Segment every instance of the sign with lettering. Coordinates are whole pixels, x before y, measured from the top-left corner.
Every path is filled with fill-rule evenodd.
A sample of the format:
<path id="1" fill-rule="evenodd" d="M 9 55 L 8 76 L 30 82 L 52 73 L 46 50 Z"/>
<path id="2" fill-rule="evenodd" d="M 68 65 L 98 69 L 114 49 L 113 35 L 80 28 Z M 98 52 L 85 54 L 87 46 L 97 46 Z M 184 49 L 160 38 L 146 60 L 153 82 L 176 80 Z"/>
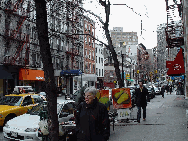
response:
<path id="1" fill-rule="evenodd" d="M 119 109 L 117 110 L 118 116 L 118 120 L 125 119 L 130 119 L 130 115 L 131 111 L 128 109 Z"/>

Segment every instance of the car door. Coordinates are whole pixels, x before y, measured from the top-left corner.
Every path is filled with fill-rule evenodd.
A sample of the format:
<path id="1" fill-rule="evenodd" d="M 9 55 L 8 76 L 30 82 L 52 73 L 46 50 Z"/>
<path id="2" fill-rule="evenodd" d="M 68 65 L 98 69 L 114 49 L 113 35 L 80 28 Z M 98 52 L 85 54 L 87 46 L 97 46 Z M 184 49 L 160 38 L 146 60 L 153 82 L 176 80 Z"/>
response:
<path id="1" fill-rule="evenodd" d="M 74 111 L 76 106 L 75 106 L 74 102 L 68 102 L 70 103 L 66 103 L 62 108 L 60 111 L 59 116 L 59 120 L 58 118 L 59 123 L 66 122 L 67 122 L 72 118 L 74 118 Z"/>
<path id="2" fill-rule="evenodd" d="M 31 96 L 34 101 L 34 105 L 37 105 L 42 102 L 46 100 L 46 99 L 41 97 L 40 95 L 33 95 Z"/>
<path id="3" fill-rule="evenodd" d="M 34 101 L 31 96 L 32 95 L 27 95 L 29 96 L 25 96 L 23 101 L 21 105 L 22 106 L 29 108 L 27 109 L 32 109 L 32 108 L 34 105 Z"/>

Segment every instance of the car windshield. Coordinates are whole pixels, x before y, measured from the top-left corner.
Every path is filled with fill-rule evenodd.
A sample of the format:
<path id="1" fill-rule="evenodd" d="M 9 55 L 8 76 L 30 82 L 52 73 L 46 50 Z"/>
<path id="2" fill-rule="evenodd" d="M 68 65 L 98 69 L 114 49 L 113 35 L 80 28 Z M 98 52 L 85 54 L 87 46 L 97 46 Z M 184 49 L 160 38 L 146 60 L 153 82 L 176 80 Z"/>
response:
<path id="1" fill-rule="evenodd" d="M 27 114 L 35 115 L 39 115 L 40 114 L 43 109 L 44 111 L 43 103 L 42 103 L 38 104 L 38 105 L 33 107 L 32 109 L 27 112 Z M 59 113 L 62 105 L 58 103 L 57 104 L 57 113 Z"/>
<path id="2" fill-rule="evenodd" d="M 20 105 L 23 98 L 24 97 L 18 96 L 5 96 L 1 98 L 0 99 L 0 105 L 6 105 L 15 106 L 19 106 Z"/>

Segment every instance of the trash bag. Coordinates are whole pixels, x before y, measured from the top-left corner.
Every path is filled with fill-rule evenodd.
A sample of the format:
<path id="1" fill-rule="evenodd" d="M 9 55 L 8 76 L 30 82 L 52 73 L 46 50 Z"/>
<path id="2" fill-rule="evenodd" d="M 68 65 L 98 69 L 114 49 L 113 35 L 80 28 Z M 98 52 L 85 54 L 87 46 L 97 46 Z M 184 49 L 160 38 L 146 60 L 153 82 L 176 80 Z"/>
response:
<path id="1" fill-rule="evenodd" d="M 41 120 L 38 125 L 39 125 L 40 128 L 43 135 L 48 135 L 49 134 L 48 127 L 47 119 L 45 120 Z"/>

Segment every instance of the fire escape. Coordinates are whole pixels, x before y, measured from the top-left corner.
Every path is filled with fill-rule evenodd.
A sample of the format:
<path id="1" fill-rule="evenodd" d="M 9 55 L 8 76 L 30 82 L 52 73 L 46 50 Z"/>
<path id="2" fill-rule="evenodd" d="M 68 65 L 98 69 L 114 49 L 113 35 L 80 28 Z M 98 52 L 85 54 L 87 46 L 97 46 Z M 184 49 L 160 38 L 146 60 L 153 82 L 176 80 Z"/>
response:
<path id="1" fill-rule="evenodd" d="M 66 50 L 66 58 L 67 62 L 66 67 L 67 70 L 72 69 L 79 69 L 79 65 L 74 64 L 79 62 L 78 57 L 76 60 L 75 58 L 79 56 L 80 56 L 80 45 L 78 31 L 79 31 L 77 25 L 79 23 L 79 19 L 77 15 L 79 13 L 75 12 L 78 10 L 79 3 L 78 0 L 75 0 L 71 1 L 67 1 L 66 4 L 67 13 L 66 18 L 67 28 L 68 30 L 66 35 L 68 46 Z M 71 67 L 69 67 L 69 60 L 71 57 Z"/>
<path id="2" fill-rule="evenodd" d="M 183 26 L 182 22 L 175 22 L 173 18 L 176 17 L 175 14 L 175 9 L 178 9 L 179 15 L 179 17 L 182 17 L 182 3 L 178 4 L 176 0 L 173 0 L 174 4 L 173 5 L 169 5 L 169 0 L 165 0 L 166 2 L 167 20 L 167 25 L 165 29 L 166 37 L 166 41 L 167 45 L 166 48 L 168 48 L 168 57 L 169 55 L 169 49 L 171 49 L 175 47 L 180 48 L 180 50 L 177 54 L 176 59 L 175 57 L 174 61 L 170 60 L 170 56 L 168 61 L 166 61 L 166 67 L 168 68 L 167 75 L 181 75 L 185 73 L 184 67 L 183 52 L 182 48 L 180 47 L 184 45 L 183 27 Z"/>
<path id="3" fill-rule="evenodd" d="M 166 0 L 166 4 L 167 18 L 167 25 L 165 30 L 166 36 L 166 40 L 167 44 L 166 49 L 167 47 L 169 51 L 169 48 L 179 47 L 183 45 L 184 43 L 183 32 L 183 28 L 182 24 L 178 23 L 178 24 L 174 22 L 173 18 L 174 14 L 175 8 L 178 8 L 179 14 L 180 18 L 181 17 L 182 9 L 182 4 L 177 4 L 177 2 L 174 2 L 176 3 L 172 5 L 168 5 L 168 0 Z M 177 37 L 177 33 L 179 34 Z M 171 13 L 172 11 L 172 15 Z"/>
<path id="4" fill-rule="evenodd" d="M 7 7 L 4 10 L 6 14 L 5 27 L 5 32 L 4 37 L 6 41 L 5 46 L 6 44 L 5 54 L 3 64 L 6 65 L 14 65 L 23 67 L 24 66 L 26 67 L 29 63 L 29 52 L 30 44 L 28 44 L 29 42 L 29 34 L 22 32 L 22 26 L 27 17 L 30 10 L 30 8 L 29 3 L 27 9 L 23 8 L 23 4 L 24 2 L 23 0 L 19 0 L 14 4 L 12 4 L 11 1 L 8 1 L 5 6 Z M 14 20 L 12 22 L 11 20 L 11 16 L 18 19 L 17 25 L 15 29 L 11 29 L 11 21 L 13 24 Z M 15 45 L 17 46 L 12 49 L 11 48 L 11 43 L 16 43 L 14 42 L 18 43 Z M 22 56 L 24 50 L 25 52 L 25 56 L 23 59 Z M 25 51 L 24 49 L 25 47 Z"/>

